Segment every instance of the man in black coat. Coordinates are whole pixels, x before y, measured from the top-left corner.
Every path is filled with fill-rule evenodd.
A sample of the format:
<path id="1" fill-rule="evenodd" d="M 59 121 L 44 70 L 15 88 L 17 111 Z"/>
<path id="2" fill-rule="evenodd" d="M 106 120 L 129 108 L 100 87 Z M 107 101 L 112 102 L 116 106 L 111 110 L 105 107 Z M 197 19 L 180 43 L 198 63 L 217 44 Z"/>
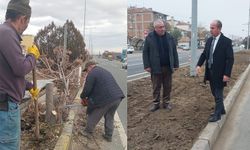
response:
<path id="1" fill-rule="evenodd" d="M 151 73 L 151 78 L 153 86 L 153 94 L 154 104 L 152 108 L 150 110 L 153 112 L 159 109 L 160 107 L 160 92 L 162 84 L 163 86 L 163 108 L 169 110 L 171 109 L 170 102 L 170 95 L 172 84 L 172 74 L 174 71 L 174 69 L 179 67 L 179 61 L 174 38 L 168 33 L 166 31 L 164 22 L 160 19 L 155 21 L 154 22 L 154 31 L 150 33 L 149 34 L 146 38 L 145 40 L 143 52 L 143 62 L 145 71 Z"/>
<path id="2" fill-rule="evenodd" d="M 196 72 L 199 73 L 201 72 L 201 68 L 199 68 L 203 65 L 204 61 L 206 61 L 205 72 L 204 82 L 209 81 L 210 85 L 211 91 L 215 99 L 215 104 L 216 102 L 214 113 L 210 116 L 209 121 L 210 122 L 215 122 L 221 119 L 221 115 L 225 114 L 226 112 L 224 107 L 223 98 L 223 91 L 224 87 L 229 80 L 231 73 L 234 61 L 234 56 L 232 46 L 232 41 L 221 33 L 222 23 L 218 20 L 214 20 L 210 25 L 210 32 L 212 36 L 207 41 L 203 52 L 201 55 L 197 64 Z"/>
<path id="3" fill-rule="evenodd" d="M 87 76 L 85 84 L 82 92 L 80 96 L 82 100 L 87 100 L 87 123 L 84 135 L 88 137 L 92 137 L 91 136 L 95 127 L 102 117 L 104 116 L 105 120 L 105 134 L 103 134 L 103 136 L 107 141 L 111 142 L 114 128 L 114 116 L 117 109 L 122 99 L 125 97 L 121 89 L 116 82 L 111 73 L 104 69 L 95 65 L 97 64 L 93 61 L 89 61 L 85 66 L 85 71 L 87 71 Z"/>

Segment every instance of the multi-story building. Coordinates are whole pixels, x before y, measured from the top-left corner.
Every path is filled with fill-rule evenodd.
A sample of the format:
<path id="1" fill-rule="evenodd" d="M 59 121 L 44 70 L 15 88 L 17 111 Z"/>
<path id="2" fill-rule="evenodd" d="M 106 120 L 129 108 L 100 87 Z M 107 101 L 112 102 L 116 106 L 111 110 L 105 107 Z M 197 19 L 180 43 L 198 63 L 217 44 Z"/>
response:
<path id="1" fill-rule="evenodd" d="M 148 34 L 150 26 L 156 19 L 161 19 L 165 21 L 167 21 L 167 17 L 168 15 L 158 12 L 152 10 L 152 8 L 144 8 L 130 7 L 126 10 L 128 11 L 127 20 L 127 25 L 128 37 L 131 38 L 135 38 L 144 39 L 147 34 Z"/>
<path id="2" fill-rule="evenodd" d="M 174 19 L 174 17 L 170 17 L 172 18 L 166 21 L 170 24 L 171 28 L 171 29 L 176 28 L 180 30 L 182 35 L 181 39 L 178 42 L 178 46 L 183 46 L 190 47 L 191 38 L 190 40 L 191 32 L 191 24 L 189 22 L 185 22 L 177 20 Z"/>

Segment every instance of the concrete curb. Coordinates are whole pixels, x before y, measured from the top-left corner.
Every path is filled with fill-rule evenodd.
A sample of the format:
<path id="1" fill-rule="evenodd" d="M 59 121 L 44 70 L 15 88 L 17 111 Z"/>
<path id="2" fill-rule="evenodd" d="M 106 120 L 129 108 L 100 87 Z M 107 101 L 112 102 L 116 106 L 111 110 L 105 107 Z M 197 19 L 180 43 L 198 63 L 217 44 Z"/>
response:
<path id="1" fill-rule="evenodd" d="M 120 118 L 116 110 L 115 116 L 115 120 L 118 122 L 119 126 L 117 128 L 121 141 L 123 146 L 124 150 L 127 150 L 127 134 L 126 134 Z"/>
<path id="2" fill-rule="evenodd" d="M 225 109 L 227 110 L 227 114 L 222 116 L 222 118 L 221 120 L 214 123 L 208 123 L 206 127 L 203 130 L 191 149 L 192 150 L 212 150 L 213 145 L 219 134 L 226 120 L 228 115 L 231 110 L 233 104 L 238 96 L 241 89 L 244 84 L 246 79 L 249 74 L 250 70 L 250 65 L 248 65 L 247 69 L 243 72 L 238 80 L 228 94 L 224 101 Z"/>
<path id="3" fill-rule="evenodd" d="M 71 146 L 72 136 L 73 128 L 74 124 L 72 123 L 74 123 L 75 113 L 73 109 L 70 109 L 69 116 L 68 115 L 68 120 L 64 125 L 64 127 L 60 136 L 58 140 L 54 149 L 55 150 L 69 150 Z"/>
<path id="4" fill-rule="evenodd" d="M 54 149 L 55 150 L 67 150 L 71 149 L 72 135 L 74 124 L 75 112 L 76 110 L 72 108 L 69 111 L 68 121 L 64 123 L 64 126 L 61 134 L 58 140 Z M 80 99 L 79 99 L 82 89 L 82 87 L 80 87 L 78 92 L 73 102 L 74 103 L 80 103 Z"/>

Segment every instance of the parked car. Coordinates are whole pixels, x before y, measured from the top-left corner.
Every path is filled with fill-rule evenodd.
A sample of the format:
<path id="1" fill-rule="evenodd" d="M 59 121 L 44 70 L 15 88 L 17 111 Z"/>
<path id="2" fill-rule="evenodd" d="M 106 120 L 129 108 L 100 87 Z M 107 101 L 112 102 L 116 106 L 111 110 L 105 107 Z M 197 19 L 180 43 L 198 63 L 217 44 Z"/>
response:
<path id="1" fill-rule="evenodd" d="M 183 45 L 182 48 L 184 50 L 189 50 L 191 48 L 187 45 Z"/>
<path id="2" fill-rule="evenodd" d="M 187 45 L 179 45 L 178 48 L 180 48 L 184 50 L 189 50 L 191 48 Z"/>
<path id="3" fill-rule="evenodd" d="M 128 54 L 132 54 L 134 51 L 134 47 L 132 46 L 128 46 L 127 48 L 127 52 Z"/>
<path id="4" fill-rule="evenodd" d="M 198 48 L 199 49 L 203 49 L 206 48 L 202 45 L 199 45 Z"/>

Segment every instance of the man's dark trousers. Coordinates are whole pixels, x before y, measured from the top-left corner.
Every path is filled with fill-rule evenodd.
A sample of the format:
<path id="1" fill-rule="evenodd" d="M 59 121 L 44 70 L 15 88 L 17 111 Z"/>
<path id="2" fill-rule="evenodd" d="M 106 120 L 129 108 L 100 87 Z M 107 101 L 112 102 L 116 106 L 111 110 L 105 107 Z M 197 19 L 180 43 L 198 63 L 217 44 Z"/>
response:
<path id="1" fill-rule="evenodd" d="M 92 133 L 95 127 L 101 119 L 103 115 L 105 119 L 105 134 L 108 136 L 112 136 L 114 128 L 114 116 L 117 109 L 121 101 L 122 100 L 117 100 L 115 101 L 114 101 L 101 107 L 95 108 L 89 115 L 88 113 L 87 121 L 87 125 L 85 130 L 90 133 Z"/>
<path id="2" fill-rule="evenodd" d="M 163 86 L 163 103 L 164 103 L 168 104 L 170 100 L 170 94 L 172 86 L 172 73 L 169 67 L 162 67 L 162 73 L 156 74 L 151 74 L 151 78 L 153 87 L 153 97 L 154 101 L 153 101 L 155 105 L 159 105 L 160 103 L 160 94 L 162 84 Z"/>
<path id="3" fill-rule="evenodd" d="M 214 115 L 217 115 L 218 118 L 222 117 L 221 116 L 222 111 L 224 111 L 225 110 L 223 100 L 223 91 L 224 87 L 216 87 L 214 81 L 211 79 L 210 80 L 210 88 L 213 95 L 215 99 L 215 106 Z M 210 77 L 212 78 L 213 74 L 211 70 L 209 70 L 210 74 Z"/>

